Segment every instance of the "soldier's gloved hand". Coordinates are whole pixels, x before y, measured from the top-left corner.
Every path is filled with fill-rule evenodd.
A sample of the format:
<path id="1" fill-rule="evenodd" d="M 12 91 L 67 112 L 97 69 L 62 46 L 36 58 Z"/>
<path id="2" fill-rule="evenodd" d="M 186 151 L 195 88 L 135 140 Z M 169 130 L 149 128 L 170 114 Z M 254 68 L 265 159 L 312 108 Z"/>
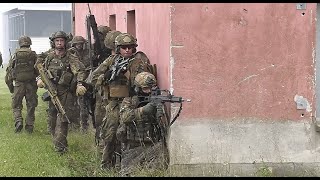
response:
<path id="1" fill-rule="evenodd" d="M 8 86 L 9 88 L 10 93 L 13 94 L 14 92 L 14 88 L 13 84 Z"/>
<path id="2" fill-rule="evenodd" d="M 45 85 L 41 79 L 37 80 L 37 86 L 40 88 L 44 88 L 45 86 Z"/>
<path id="3" fill-rule="evenodd" d="M 78 96 L 82 96 L 86 93 L 87 89 L 81 84 L 79 84 L 77 85 L 76 94 Z"/>
<path id="4" fill-rule="evenodd" d="M 157 118 L 160 118 L 164 116 L 164 108 L 162 103 L 158 103 L 160 104 L 157 104 L 156 109 L 157 110 L 156 115 Z"/>
<path id="5" fill-rule="evenodd" d="M 152 114 L 156 113 L 156 110 L 157 104 L 153 102 L 149 102 L 148 104 L 142 107 L 142 113 L 145 114 Z"/>
<path id="6" fill-rule="evenodd" d="M 95 88 L 98 89 L 102 84 L 104 80 L 104 74 L 101 74 L 98 78 L 96 83 Z"/>

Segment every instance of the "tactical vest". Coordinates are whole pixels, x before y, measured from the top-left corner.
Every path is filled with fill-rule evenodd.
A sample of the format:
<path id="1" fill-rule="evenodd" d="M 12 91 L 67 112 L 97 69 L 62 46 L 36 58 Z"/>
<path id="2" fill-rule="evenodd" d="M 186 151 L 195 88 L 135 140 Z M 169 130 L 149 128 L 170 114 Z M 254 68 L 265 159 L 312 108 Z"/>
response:
<path id="1" fill-rule="evenodd" d="M 142 122 L 141 120 L 137 122 L 131 122 L 127 124 L 126 125 L 126 132 L 128 143 L 130 143 L 131 142 L 135 144 L 140 142 L 149 143 L 154 143 L 160 141 L 161 137 L 161 131 L 154 114 L 149 114 L 147 115 L 143 115 L 142 118 Z M 132 98 L 132 103 L 134 107 L 138 108 L 146 104 L 140 104 L 138 97 L 137 99 L 137 95 Z"/>
<path id="2" fill-rule="evenodd" d="M 111 81 L 108 85 L 108 93 L 110 97 L 117 97 L 115 98 L 133 96 L 134 92 L 133 86 L 136 75 L 142 72 L 151 72 L 150 68 L 150 64 L 143 59 L 134 57 L 134 61 L 133 59 L 128 65 L 128 70 L 125 72 L 120 72 L 119 76 L 113 81 Z M 120 55 L 116 55 L 111 59 L 112 63 L 109 68 L 111 71 L 111 68 L 115 62 L 117 58 L 120 58 Z"/>
<path id="3" fill-rule="evenodd" d="M 34 66 L 36 60 L 36 56 L 35 52 L 28 48 L 20 48 L 22 49 L 17 49 L 13 57 L 14 64 L 13 73 L 12 75 L 14 80 L 23 82 L 33 80 L 36 78 Z"/>
<path id="4" fill-rule="evenodd" d="M 53 83 L 63 86 L 67 87 L 71 86 L 71 83 L 73 79 L 73 73 L 71 72 L 68 55 L 63 56 L 65 57 L 59 58 L 53 54 L 55 53 L 53 52 L 48 55 L 45 61 L 45 68 L 48 69 L 53 77 L 52 78 Z"/>

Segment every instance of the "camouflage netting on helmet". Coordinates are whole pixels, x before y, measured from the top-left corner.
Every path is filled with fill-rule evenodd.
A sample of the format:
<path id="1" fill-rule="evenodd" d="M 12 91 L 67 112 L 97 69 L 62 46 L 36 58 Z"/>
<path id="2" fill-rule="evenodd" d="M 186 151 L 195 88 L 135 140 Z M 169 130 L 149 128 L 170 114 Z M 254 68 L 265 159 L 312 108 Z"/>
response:
<path id="1" fill-rule="evenodd" d="M 19 42 L 18 42 L 20 47 L 23 46 L 28 46 L 32 45 L 32 43 L 30 37 L 26 36 L 22 36 L 19 38 Z"/>
<path id="2" fill-rule="evenodd" d="M 137 43 L 137 39 L 130 34 L 126 33 L 121 33 L 123 34 L 119 34 L 115 39 L 115 46 L 133 45 L 136 47 L 138 46 Z"/>
<path id="3" fill-rule="evenodd" d="M 146 87 L 150 87 L 151 88 L 157 84 L 156 79 L 154 75 L 148 72 L 143 72 L 139 73 L 135 78 L 135 81 L 134 82 L 137 87 L 142 87 L 142 88 Z"/>
<path id="4" fill-rule="evenodd" d="M 71 42 L 72 47 L 73 46 L 78 43 L 82 43 L 82 44 L 86 42 L 86 40 L 81 36 L 77 36 L 73 37 L 73 38 Z"/>
<path id="5" fill-rule="evenodd" d="M 127 150 L 122 153 L 121 165 L 121 169 L 119 173 L 120 176 L 133 176 L 137 173 L 142 170 L 147 170 L 151 173 L 154 171 L 167 169 L 169 162 L 169 156 L 167 148 L 166 148 L 162 142 L 159 142 L 154 145 L 146 148 L 141 146 L 133 149 Z"/>
<path id="6" fill-rule="evenodd" d="M 107 26 L 105 26 L 101 25 L 97 27 L 98 32 L 102 33 L 103 37 L 105 37 L 110 30 L 111 32 L 111 28 Z"/>
<path id="7" fill-rule="evenodd" d="M 105 37 L 105 41 L 104 39 L 105 48 L 106 47 L 110 49 L 115 49 L 115 40 L 117 36 L 121 34 L 121 32 L 119 31 L 110 31 L 110 33 L 109 31 Z"/>

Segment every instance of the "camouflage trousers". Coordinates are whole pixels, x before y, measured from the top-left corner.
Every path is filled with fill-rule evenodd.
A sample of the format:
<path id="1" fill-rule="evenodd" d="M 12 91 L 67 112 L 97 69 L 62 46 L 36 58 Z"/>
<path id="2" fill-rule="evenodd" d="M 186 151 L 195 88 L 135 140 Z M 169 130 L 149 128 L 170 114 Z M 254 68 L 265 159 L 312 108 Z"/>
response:
<path id="1" fill-rule="evenodd" d="M 57 150 L 62 149 L 66 149 L 68 146 L 67 140 L 68 130 L 68 123 L 66 119 L 59 113 L 57 113 L 57 111 L 55 107 L 51 101 L 49 101 L 48 110 L 48 120 L 50 124 L 51 129 L 51 133 L 53 137 L 53 142 L 54 146 Z M 67 117 L 71 120 L 69 117 L 72 117 L 73 113 L 74 112 L 76 107 L 74 105 L 74 97 L 70 92 L 66 92 L 60 95 L 59 93 L 58 98 L 60 99 L 61 103 L 64 108 L 66 112 Z"/>
<path id="2" fill-rule="evenodd" d="M 77 103 L 77 96 L 73 95 L 75 94 L 70 93 L 71 96 L 72 94 L 72 102 L 68 103 L 70 104 L 70 109 L 72 109 L 68 117 L 71 123 L 69 127 L 67 127 L 71 130 L 76 130 L 80 128 L 80 109 L 78 104 Z M 50 99 L 47 111 L 47 117 L 48 115 L 47 122 L 47 128 L 49 133 L 53 136 L 55 132 L 56 122 L 57 111 Z"/>
<path id="3" fill-rule="evenodd" d="M 121 150 L 121 148 L 120 144 L 117 140 L 116 135 L 117 129 L 119 125 L 120 117 L 119 113 L 120 107 L 120 105 L 122 101 L 121 99 L 117 100 L 110 100 L 107 106 L 106 107 L 106 115 L 103 120 L 101 130 L 100 136 L 102 140 L 103 150 L 101 163 L 102 167 L 107 168 L 111 168 L 115 167 L 116 163 L 116 154 L 120 154 Z"/>
<path id="4" fill-rule="evenodd" d="M 84 96 L 79 96 L 78 98 L 78 102 L 80 113 L 80 122 L 81 128 L 83 131 L 87 131 L 89 125 L 88 120 L 89 122 L 89 111 L 88 106 L 86 102 L 86 100 Z"/>
<path id="5" fill-rule="evenodd" d="M 77 96 L 73 93 L 72 92 L 73 100 L 73 111 L 72 111 L 70 116 L 68 117 L 71 123 L 69 129 L 70 130 L 79 130 L 81 126 L 80 124 L 81 118 L 81 111 L 80 106 L 78 102 L 78 96 Z"/>
<path id="6" fill-rule="evenodd" d="M 96 143 L 98 147 L 98 151 L 99 155 L 101 155 L 103 151 L 103 145 L 102 141 L 100 137 L 102 123 L 104 118 L 106 114 L 106 107 L 105 103 L 104 103 L 101 95 L 99 94 L 101 93 L 96 93 L 96 97 L 95 110 L 94 114 L 95 118 L 95 127 L 96 133 L 95 137 Z"/>
<path id="7" fill-rule="evenodd" d="M 22 112 L 22 111 L 23 106 L 22 101 L 24 97 L 26 101 L 27 112 L 26 119 L 26 128 L 31 127 L 29 128 L 33 129 L 35 118 L 35 108 L 37 107 L 38 103 L 38 99 L 37 90 L 38 88 L 36 84 L 36 83 L 35 79 L 34 81 L 22 82 L 15 82 L 14 91 L 12 95 L 12 106 L 15 125 L 19 122 L 23 123 Z"/>

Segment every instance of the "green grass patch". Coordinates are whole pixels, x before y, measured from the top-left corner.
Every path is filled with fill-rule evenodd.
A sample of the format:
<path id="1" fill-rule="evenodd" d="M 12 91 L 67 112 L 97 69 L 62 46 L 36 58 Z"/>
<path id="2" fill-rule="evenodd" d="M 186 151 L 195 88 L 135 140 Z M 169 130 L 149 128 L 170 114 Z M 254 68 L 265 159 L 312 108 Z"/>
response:
<path id="1" fill-rule="evenodd" d="M 34 134 L 27 134 L 23 129 L 21 133 L 17 134 L 14 133 L 14 123 L 11 105 L 11 95 L 4 81 L 5 71 L 5 67 L 0 69 L 0 79 L 3 79 L 0 83 L 0 153 L 0 177 L 104 177 L 117 176 L 116 172 L 111 172 L 100 169 L 100 159 L 97 158 L 97 152 L 94 141 L 94 130 L 91 124 L 89 131 L 86 135 L 76 131 L 71 131 L 68 136 L 69 151 L 64 155 L 60 155 L 54 152 L 51 134 L 47 135 L 47 124 L 46 126 L 47 116 L 46 112 L 47 104 L 40 99 L 45 89 L 38 89 L 38 107 L 36 108 Z M 152 174 L 142 171 L 140 175 L 143 176 L 162 176 L 163 172 L 156 172 Z M 25 99 L 23 102 L 23 118 L 25 119 L 26 110 Z"/>

